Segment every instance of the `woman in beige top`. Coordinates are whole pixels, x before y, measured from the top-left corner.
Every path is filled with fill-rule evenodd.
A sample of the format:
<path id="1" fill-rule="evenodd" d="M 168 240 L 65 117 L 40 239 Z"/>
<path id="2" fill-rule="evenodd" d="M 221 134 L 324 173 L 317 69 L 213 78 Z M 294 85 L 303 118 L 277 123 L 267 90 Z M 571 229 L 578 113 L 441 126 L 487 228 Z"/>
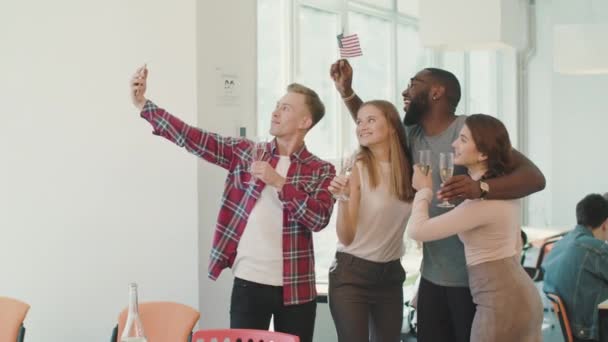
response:
<path id="1" fill-rule="evenodd" d="M 464 245 L 470 286 L 473 300 L 477 307 L 471 333 L 471 342 L 489 341 L 496 342 L 507 341 L 530 342 L 542 341 L 541 325 L 543 318 L 543 308 L 539 294 L 532 281 L 518 262 L 517 256 L 520 248 L 519 203 L 515 200 L 466 200 L 456 208 L 440 216 L 429 218 L 428 208 L 433 196 L 431 174 L 425 175 L 416 166 L 413 179 L 413 187 L 418 190 L 415 197 L 408 232 L 410 238 L 420 241 L 433 241 L 457 234 Z M 466 166 L 472 179 L 477 180 L 499 176 L 509 171 L 511 159 L 511 146 L 508 134 L 502 122 L 488 115 L 477 114 L 468 117 L 458 139 L 453 144 L 455 152 L 454 164 Z"/>
<path id="2" fill-rule="evenodd" d="M 339 241 L 335 260 L 329 275 L 329 305 L 336 328 L 339 342 L 400 342 L 403 313 L 403 284 L 405 273 L 400 262 L 405 250 L 403 236 L 411 210 L 411 203 L 414 194 L 411 184 L 412 167 L 409 159 L 405 131 L 395 107 L 387 101 L 370 101 L 361 106 L 357 115 L 357 136 L 360 148 L 350 177 L 336 176 L 328 189 L 335 194 L 348 193 L 349 201 L 339 201 L 336 229 Z"/>

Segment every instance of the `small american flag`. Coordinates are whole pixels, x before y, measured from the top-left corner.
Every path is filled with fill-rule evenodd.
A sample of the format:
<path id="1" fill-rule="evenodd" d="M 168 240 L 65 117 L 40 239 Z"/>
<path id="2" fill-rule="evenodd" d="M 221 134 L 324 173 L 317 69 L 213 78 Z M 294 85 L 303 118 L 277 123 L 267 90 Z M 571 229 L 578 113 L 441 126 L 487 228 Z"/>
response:
<path id="1" fill-rule="evenodd" d="M 340 52 L 340 58 L 346 58 L 362 56 L 362 52 L 361 48 L 357 34 L 353 34 L 347 35 L 341 34 L 337 36 Z"/>

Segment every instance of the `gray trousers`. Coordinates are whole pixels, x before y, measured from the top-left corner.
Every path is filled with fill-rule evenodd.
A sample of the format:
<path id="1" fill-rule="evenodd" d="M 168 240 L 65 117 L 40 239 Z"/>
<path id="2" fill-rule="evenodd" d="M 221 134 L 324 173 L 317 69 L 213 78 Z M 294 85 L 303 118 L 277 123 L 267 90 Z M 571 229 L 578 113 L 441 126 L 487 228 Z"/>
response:
<path id="1" fill-rule="evenodd" d="M 335 261 L 330 269 L 329 278 L 329 305 L 340 342 L 399 342 L 403 318 L 403 283 L 405 279 L 405 273 L 399 259 L 384 263 L 379 263 L 365 260 L 346 253 L 337 252 Z"/>

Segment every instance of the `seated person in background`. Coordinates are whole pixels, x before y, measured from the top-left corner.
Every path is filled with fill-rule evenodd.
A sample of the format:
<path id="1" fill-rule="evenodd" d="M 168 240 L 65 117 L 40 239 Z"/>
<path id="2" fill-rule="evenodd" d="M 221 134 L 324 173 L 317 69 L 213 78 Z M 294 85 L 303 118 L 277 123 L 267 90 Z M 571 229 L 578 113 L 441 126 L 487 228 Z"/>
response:
<path id="1" fill-rule="evenodd" d="M 560 296 L 564 302 L 574 337 L 576 341 L 599 341 L 600 329 L 603 336 L 608 336 L 608 323 L 600 328 L 598 320 L 598 304 L 608 299 L 608 199 L 598 194 L 590 194 L 583 199 L 576 205 L 577 226 L 556 243 L 551 252 L 547 255 L 542 267 L 545 273 L 543 290 Z"/>

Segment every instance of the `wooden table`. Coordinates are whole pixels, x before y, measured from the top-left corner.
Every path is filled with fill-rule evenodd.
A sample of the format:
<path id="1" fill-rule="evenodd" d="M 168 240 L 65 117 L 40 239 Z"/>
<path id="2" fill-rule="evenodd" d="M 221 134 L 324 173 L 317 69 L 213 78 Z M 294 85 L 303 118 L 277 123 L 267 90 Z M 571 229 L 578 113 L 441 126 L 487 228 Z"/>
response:
<path id="1" fill-rule="evenodd" d="M 527 234 L 529 243 L 534 247 L 539 248 L 544 243 L 546 239 L 553 237 L 553 236 L 562 235 L 572 230 L 572 228 L 558 227 L 553 227 L 549 228 L 545 227 L 522 227 L 522 230 Z"/>

